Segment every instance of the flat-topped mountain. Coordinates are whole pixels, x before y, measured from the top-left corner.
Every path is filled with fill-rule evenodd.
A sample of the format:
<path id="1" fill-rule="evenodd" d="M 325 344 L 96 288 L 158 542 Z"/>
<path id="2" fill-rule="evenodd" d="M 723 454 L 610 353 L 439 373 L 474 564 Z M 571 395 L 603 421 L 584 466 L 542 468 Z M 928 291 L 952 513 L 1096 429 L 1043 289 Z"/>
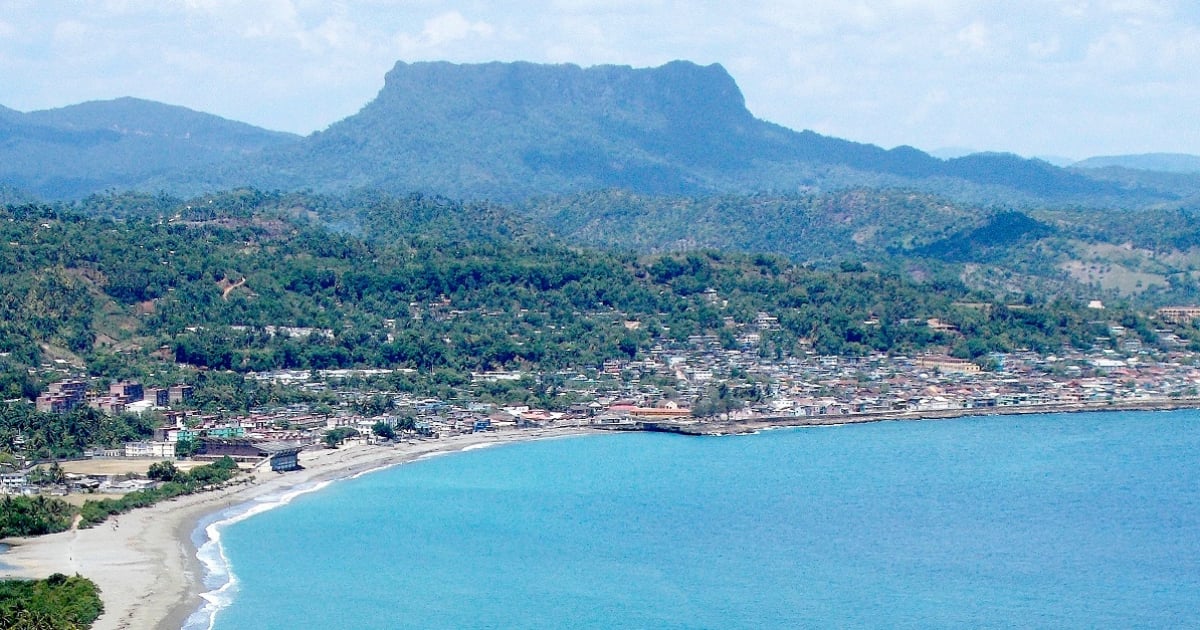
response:
<path id="1" fill-rule="evenodd" d="M 188 194 L 245 186 L 263 189 L 336 191 L 369 188 L 401 194 L 416 191 L 460 198 L 518 200 L 536 196 L 619 188 L 642 194 L 687 194 L 777 192 L 869 186 L 917 189 L 974 201 L 1105 204 L 1159 203 L 1179 199 L 1179 192 L 1140 180 L 1120 180 L 1005 154 L 982 153 L 944 161 L 907 146 L 889 150 L 805 131 L 794 131 L 756 118 L 747 108 L 737 84 L 722 66 L 677 61 L 655 68 L 508 63 L 456 64 L 442 62 L 396 63 L 376 98 L 351 116 L 303 139 L 255 128 L 180 108 L 128 98 L 26 114 L 0 110 L 0 182 L 50 197 L 70 197 L 110 188 L 132 188 Z"/>
<path id="2" fill-rule="evenodd" d="M 720 187 L 778 148 L 769 135 L 791 133 L 756 120 L 746 111 L 739 89 L 721 67 L 677 62 L 646 71 L 608 65 L 590 68 L 513 63 L 462 65 L 443 63 L 396 64 L 378 97 L 356 114 L 268 159 L 267 176 L 288 187 L 305 181 L 400 190 L 424 190 L 458 196 L 518 197 L 530 194 L 622 187 L 649 192 L 680 193 Z"/>
<path id="3" fill-rule="evenodd" d="M 732 77 L 719 65 L 702 66 L 678 60 L 657 68 L 491 63 L 481 64 L 399 63 L 388 73 L 381 93 L 360 112 L 299 143 L 274 152 L 243 180 L 228 183 L 283 187 L 377 187 L 396 192 L 419 190 L 463 197 L 512 198 L 604 188 L 622 188 L 649 194 L 740 192 L 870 184 L 992 191 L 1024 197 L 1072 197 L 1122 194 L 1121 189 L 1039 161 L 998 154 L 980 154 L 944 161 L 907 146 L 889 150 L 803 131 L 797 132 L 753 117 Z"/>

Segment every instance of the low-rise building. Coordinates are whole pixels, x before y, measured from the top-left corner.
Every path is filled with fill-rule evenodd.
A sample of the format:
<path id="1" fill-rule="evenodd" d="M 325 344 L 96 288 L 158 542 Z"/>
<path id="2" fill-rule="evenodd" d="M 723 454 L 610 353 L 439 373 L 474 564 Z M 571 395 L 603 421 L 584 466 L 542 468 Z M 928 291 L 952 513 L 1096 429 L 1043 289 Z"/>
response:
<path id="1" fill-rule="evenodd" d="M 124 457 L 139 457 L 169 459 L 173 459 L 175 455 L 175 443 L 167 441 L 141 441 L 126 443 L 124 449 Z"/>

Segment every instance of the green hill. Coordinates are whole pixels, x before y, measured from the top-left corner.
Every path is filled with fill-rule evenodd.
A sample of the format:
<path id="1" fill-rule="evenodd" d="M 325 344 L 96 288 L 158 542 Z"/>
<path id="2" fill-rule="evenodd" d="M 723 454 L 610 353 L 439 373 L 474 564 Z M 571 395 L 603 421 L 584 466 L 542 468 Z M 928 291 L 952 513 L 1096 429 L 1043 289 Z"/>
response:
<path id="1" fill-rule="evenodd" d="M 9 109 L 0 111 L 0 182 L 25 190 L 47 199 L 77 198 L 95 192 L 144 187 L 146 181 L 163 174 L 201 165 L 240 159 L 260 152 L 269 147 L 294 142 L 297 136 L 269 131 L 183 108 L 131 98 L 91 102 L 57 109 L 22 113 Z"/>
<path id="2" fill-rule="evenodd" d="M 496 206 L 421 196 L 345 198 L 242 190 L 167 204 L 163 198 L 108 200 L 102 211 L 123 208 L 119 219 L 89 218 L 76 212 L 105 199 L 98 197 L 74 208 L 35 205 L 11 206 L 0 213 L 0 353 L 0 389 L 12 397 L 36 389 L 25 369 L 53 356 L 73 353 L 99 374 L 147 379 L 150 373 L 173 374 L 159 362 L 165 357 L 189 366 L 241 371 L 283 368 L 403 367 L 460 379 L 472 371 L 520 368 L 547 371 L 598 367 L 606 359 L 638 357 L 657 345 L 686 343 L 696 335 L 710 335 L 735 348 L 761 312 L 778 318 L 780 326 L 746 349 L 781 355 L 812 350 L 823 353 L 910 352 L 962 341 L 923 326 L 931 316 L 977 331 L 976 348 L 1054 348 L 1064 343 L 1092 343 L 1087 310 L 1059 301 L 1030 302 L 1032 317 L 1058 324 L 1031 328 L 1012 325 L 964 303 L 991 303 L 994 298 L 944 274 L 918 281 L 889 269 L 851 265 L 825 270 L 793 264 L 779 257 L 695 251 L 640 257 L 575 247 L 537 233 L 536 227 Z"/>

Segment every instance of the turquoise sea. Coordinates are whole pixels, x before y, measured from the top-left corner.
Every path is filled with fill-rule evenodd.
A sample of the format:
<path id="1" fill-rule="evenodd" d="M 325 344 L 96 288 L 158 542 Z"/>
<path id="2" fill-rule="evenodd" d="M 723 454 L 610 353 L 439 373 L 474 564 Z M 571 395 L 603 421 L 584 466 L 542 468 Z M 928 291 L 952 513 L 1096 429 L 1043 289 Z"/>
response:
<path id="1" fill-rule="evenodd" d="M 282 505 L 256 504 L 250 517 L 224 514 L 215 526 L 220 542 L 201 551 L 213 568 L 211 603 L 188 626 L 218 630 L 322 628 L 668 628 L 932 627 L 1153 628 L 1200 627 L 1200 411 L 1175 412 L 1071 414 L 884 423 L 771 431 L 747 436 L 696 438 L 656 434 L 602 435 L 513 444 L 430 458 L 329 485 Z"/>

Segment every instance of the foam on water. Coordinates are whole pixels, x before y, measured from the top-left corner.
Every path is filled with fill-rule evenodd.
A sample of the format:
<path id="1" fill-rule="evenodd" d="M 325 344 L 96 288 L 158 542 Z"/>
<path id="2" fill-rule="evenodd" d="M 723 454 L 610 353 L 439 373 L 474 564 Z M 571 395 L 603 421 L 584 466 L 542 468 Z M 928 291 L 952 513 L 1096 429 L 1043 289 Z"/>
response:
<path id="1" fill-rule="evenodd" d="M 330 484 L 330 480 L 305 485 L 277 495 L 268 495 L 251 502 L 237 506 L 220 514 L 214 522 L 198 524 L 198 529 L 202 529 L 204 542 L 198 546 L 197 556 L 205 572 L 203 582 L 210 590 L 201 594 L 204 604 L 188 618 L 182 630 L 212 630 L 218 613 L 233 603 L 238 589 L 238 580 L 222 543 L 222 532 L 226 527 L 263 513 L 286 505 L 298 496 L 320 490 Z"/>
<path id="2" fill-rule="evenodd" d="M 776 431 L 733 439 L 696 439 L 636 433 L 472 451 L 349 482 L 234 522 L 222 517 L 212 561 L 238 573 L 211 587 L 216 630 L 328 627 L 373 629 L 495 627 L 547 628 L 1036 627 L 1198 627 L 1200 621 L 1200 516 L 1200 412 L 1036 415 L 929 422 L 894 422 Z"/>
<path id="3" fill-rule="evenodd" d="M 204 604 L 190 616 L 181 630 L 213 630 L 217 613 L 234 603 L 238 590 L 238 580 L 222 543 L 222 531 L 229 526 L 263 513 L 286 505 L 301 495 L 319 491 L 337 480 L 326 480 L 301 486 L 282 493 L 267 495 L 250 502 L 233 507 L 199 523 L 192 539 L 197 543 L 197 557 L 204 571 L 202 581 L 207 591 L 200 594 Z M 345 478 L 351 480 L 408 463 L 401 461 L 368 468 Z M 425 460 L 460 451 L 439 450 L 420 455 L 414 461 Z M 472 451 L 495 445 L 495 442 L 465 446 L 461 451 Z M 0 553 L 8 547 L 0 544 Z"/>

